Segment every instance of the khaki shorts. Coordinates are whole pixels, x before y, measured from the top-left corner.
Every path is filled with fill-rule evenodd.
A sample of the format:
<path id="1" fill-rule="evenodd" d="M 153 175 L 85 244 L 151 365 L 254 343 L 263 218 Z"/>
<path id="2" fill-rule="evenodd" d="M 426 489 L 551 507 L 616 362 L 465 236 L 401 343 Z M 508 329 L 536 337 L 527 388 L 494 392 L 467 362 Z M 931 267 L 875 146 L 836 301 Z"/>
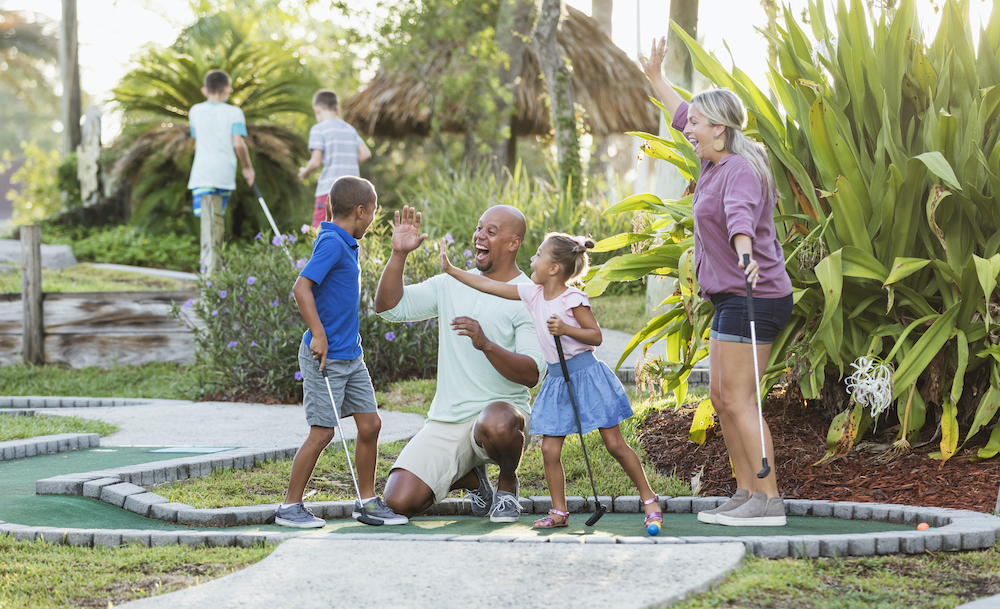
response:
<path id="1" fill-rule="evenodd" d="M 449 423 L 429 420 L 405 446 L 391 469 L 403 469 L 412 473 L 431 488 L 436 503 L 445 499 L 455 482 L 465 476 L 477 466 L 488 463 L 495 463 L 488 455 L 485 449 L 477 444 L 473 434 L 478 417 L 470 421 L 461 423 Z M 525 438 L 524 447 L 527 447 L 530 428 L 530 414 L 518 409 L 525 418 Z"/>

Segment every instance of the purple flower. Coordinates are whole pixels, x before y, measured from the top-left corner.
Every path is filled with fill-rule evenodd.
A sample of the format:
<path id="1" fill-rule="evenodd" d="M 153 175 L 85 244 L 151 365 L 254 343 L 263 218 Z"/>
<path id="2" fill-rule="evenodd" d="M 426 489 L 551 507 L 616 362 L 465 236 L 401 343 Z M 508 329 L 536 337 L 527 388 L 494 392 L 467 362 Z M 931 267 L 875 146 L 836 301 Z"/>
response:
<path id="1" fill-rule="evenodd" d="M 473 260 L 470 259 L 466 261 L 466 266 L 468 267 L 472 267 L 474 264 Z"/>
<path id="2" fill-rule="evenodd" d="M 209 280 L 206 284 L 206 287 L 211 287 L 213 284 L 213 282 Z"/>
<path id="3" fill-rule="evenodd" d="M 294 234 L 289 234 L 288 236 L 287 234 L 287 239 L 289 242 L 294 244 L 296 241 L 296 236 L 295 238 Z"/>
<path id="4" fill-rule="evenodd" d="M 254 341 L 252 341 L 250 346 L 253 347 L 255 347 L 260 346 Z"/>
<path id="5" fill-rule="evenodd" d="M 246 281 L 247 285 L 253 285 L 257 280 L 258 279 L 254 276 L 249 276 Z"/>
<path id="6" fill-rule="evenodd" d="M 412 327 L 413 326 L 413 322 L 411 320 L 410 322 L 406 322 L 406 324 L 408 327 Z"/>
<path id="7" fill-rule="evenodd" d="M 279 299 L 276 298 L 271 304 L 270 306 L 272 307 L 276 307 L 279 306 Z M 277 337 L 274 338 L 277 339 Z"/>
<path id="8" fill-rule="evenodd" d="M 296 267 L 301 270 L 302 269 L 303 269 L 308 259 L 304 258 L 300 258 L 296 263 Z"/>
<path id="9" fill-rule="evenodd" d="M 303 377 L 303 375 L 301 371 L 296 371 L 294 375 L 295 380 L 297 381 L 301 381 Z"/>
<path id="10" fill-rule="evenodd" d="M 245 301 L 244 300 L 243 297 L 238 297 L 238 301 L 241 302 Z"/>
<path id="11" fill-rule="evenodd" d="M 255 240 L 264 238 L 263 237 L 262 234 L 262 232 L 258 232 L 255 236 L 254 238 Z"/>
<path id="12" fill-rule="evenodd" d="M 218 310 L 214 310 L 211 312 L 211 316 L 217 316 L 218 312 Z"/>
<path id="13" fill-rule="evenodd" d="M 305 234 L 309 232 L 311 228 L 309 224 L 303 224 L 300 228 L 301 234 Z"/>
<path id="14" fill-rule="evenodd" d="M 277 335 L 273 337 L 274 342 L 279 340 L 279 335 L 278 337 Z"/>
<path id="15" fill-rule="evenodd" d="M 235 341 L 231 341 L 227 346 L 229 348 L 233 348 L 237 346 L 239 342 Z"/>
<path id="16" fill-rule="evenodd" d="M 276 246 L 282 245 L 285 239 L 285 235 L 276 235 L 272 240 L 272 244 Z"/>
<path id="17" fill-rule="evenodd" d="M 208 268 L 203 265 L 202 265 L 199 272 L 203 275 L 206 271 L 207 269 Z"/>
<path id="18" fill-rule="evenodd" d="M 450 245 L 454 243 L 455 241 L 453 237 L 450 233 L 446 233 L 445 238 L 446 243 Z"/>
<path id="19" fill-rule="evenodd" d="M 463 252 L 463 256 L 464 256 L 467 258 L 471 258 L 473 255 L 472 251 L 468 249 L 467 249 Z"/>
<path id="20" fill-rule="evenodd" d="M 194 300 L 192 299 L 187 300 L 182 306 L 183 310 L 184 309 L 190 308 L 194 304 Z"/>
<path id="21" fill-rule="evenodd" d="M 226 298 L 227 294 L 227 291 L 225 290 L 221 290 L 219 293 L 220 298 Z"/>
<path id="22" fill-rule="evenodd" d="M 385 338 L 386 340 L 391 342 L 392 341 L 396 338 L 396 335 L 392 332 L 390 331 L 385 334 Z"/>

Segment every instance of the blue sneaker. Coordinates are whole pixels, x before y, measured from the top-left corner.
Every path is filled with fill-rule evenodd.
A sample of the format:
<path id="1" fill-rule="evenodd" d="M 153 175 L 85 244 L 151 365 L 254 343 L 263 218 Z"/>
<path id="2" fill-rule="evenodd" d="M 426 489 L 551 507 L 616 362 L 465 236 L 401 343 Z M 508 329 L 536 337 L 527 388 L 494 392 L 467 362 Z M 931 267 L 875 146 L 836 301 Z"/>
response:
<path id="1" fill-rule="evenodd" d="M 300 502 L 286 508 L 278 507 L 275 517 L 275 524 L 282 526 L 298 528 L 320 528 L 326 525 L 326 521 L 317 517 Z"/>
<path id="2" fill-rule="evenodd" d="M 471 503 L 471 507 L 473 515 L 479 517 L 486 516 L 490 511 L 493 501 L 494 493 L 494 489 L 488 478 L 486 465 L 482 464 L 474 469 L 479 479 L 479 485 L 478 489 L 466 491 Z"/>
<path id="3" fill-rule="evenodd" d="M 385 525 L 398 525 L 407 524 L 409 521 L 407 517 L 395 513 L 386 504 L 381 497 L 377 496 L 365 502 L 365 510 L 367 515 L 382 520 Z M 355 499 L 352 515 L 355 520 L 361 516 L 360 502 Z"/>

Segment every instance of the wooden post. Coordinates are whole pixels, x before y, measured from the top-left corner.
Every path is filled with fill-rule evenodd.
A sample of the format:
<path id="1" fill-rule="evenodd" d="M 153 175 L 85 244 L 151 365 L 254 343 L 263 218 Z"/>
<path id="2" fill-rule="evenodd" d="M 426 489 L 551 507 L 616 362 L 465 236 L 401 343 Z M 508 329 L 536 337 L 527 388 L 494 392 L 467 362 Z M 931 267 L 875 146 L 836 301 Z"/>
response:
<path id="1" fill-rule="evenodd" d="M 222 214 L 222 200 L 221 195 L 203 195 L 201 199 L 201 244 L 200 253 L 207 275 L 213 274 L 217 264 L 218 250 L 222 247 L 224 239 L 224 218 Z"/>
<path id="2" fill-rule="evenodd" d="M 23 316 L 22 349 L 24 362 L 28 364 L 40 365 L 44 364 L 42 283 L 41 276 L 42 261 L 41 256 L 41 228 L 37 226 L 21 226 L 21 263 Z"/>

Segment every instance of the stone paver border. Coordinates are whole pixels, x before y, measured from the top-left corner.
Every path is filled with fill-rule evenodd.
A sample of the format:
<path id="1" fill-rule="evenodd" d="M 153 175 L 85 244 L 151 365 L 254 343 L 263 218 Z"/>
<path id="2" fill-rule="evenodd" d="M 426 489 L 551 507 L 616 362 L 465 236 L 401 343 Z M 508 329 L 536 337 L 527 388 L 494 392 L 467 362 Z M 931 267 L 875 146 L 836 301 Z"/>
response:
<path id="1" fill-rule="evenodd" d="M 542 537 L 433 535 L 394 533 L 355 534 L 365 538 L 463 541 L 467 542 L 676 544 L 742 542 L 749 553 L 768 558 L 800 558 L 860 556 L 970 550 L 993 547 L 1000 531 L 1000 517 L 967 510 L 882 504 L 790 499 L 784 501 L 788 515 L 843 518 L 913 525 L 926 522 L 932 529 L 858 534 L 770 536 L 691 536 L 621 537 L 617 538 L 559 535 Z M 170 501 L 143 487 L 203 476 L 220 469 L 246 469 L 262 462 L 293 457 L 298 446 L 269 449 L 242 449 L 44 479 L 36 482 L 37 494 L 69 494 L 92 497 L 144 516 L 182 525 L 221 528 L 272 523 L 276 504 L 208 509 L 201 509 Z M 664 497 L 659 500 L 665 513 L 692 513 L 722 505 L 726 497 Z M 316 514 L 325 519 L 349 518 L 353 500 L 307 503 Z M 203 543 L 239 545 L 241 533 L 219 532 L 185 532 L 177 543 L 188 543 L 205 535 Z M 432 515 L 472 515 L 469 501 L 459 498 L 439 502 L 427 512 Z M 642 510 L 639 496 L 601 497 L 601 501 L 619 513 L 637 513 Z M 550 497 L 523 497 L 520 504 L 526 513 L 545 514 L 551 506 Z M 593 501 L 583 497 L 568 497 L 569 512 L 592 512 Z M 113 543 L 114 538 L 92 538 L 88 543 L 86 534 L 74 531 L 84 545 Z M 0 534 L 31 535 L 30 527 L 12 528 L 8 534 L 0 524 Z M 35 531 L 39 536 L 63 530 L 44 527 Z M 135 537 L 134 533 L 122 533 L 122 543 Z M 260 533 L 250 539 L 258 541 L 270 534 Z"/>
<path id="2" fill-rule="evenodd" d="M 0 409 L 66 408 L 130 406 L 151 405 L 155 403 L 174 402 L 178 400 L 162 400 L 131 398 L 103 398 L 64 396 L 0 396 Z"/>
<path id="3" fill-rule="evenodd" d="M 70 451 L 100 446 L 100 435 L 96 433 L 62 433 L 23 439 L 4 441 L 0 442 L 0 461 L 25 458 L 39 455 Z"/>

